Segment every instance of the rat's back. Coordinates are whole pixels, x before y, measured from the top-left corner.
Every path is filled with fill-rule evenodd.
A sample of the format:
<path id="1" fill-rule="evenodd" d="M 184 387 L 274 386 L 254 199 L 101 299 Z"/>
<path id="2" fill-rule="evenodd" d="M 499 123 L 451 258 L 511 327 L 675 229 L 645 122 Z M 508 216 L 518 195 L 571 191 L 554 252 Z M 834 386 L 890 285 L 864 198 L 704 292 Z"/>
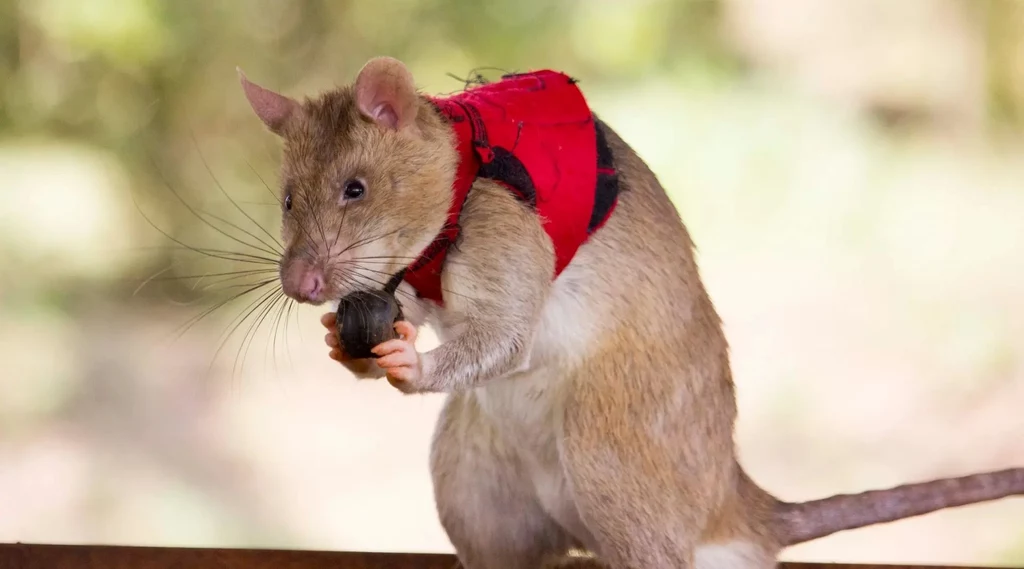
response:
<path id="1" fill-rule="evenodd" d="M 726 344 L 718 316 L 702 284 L 694 258 L 692 241 L 674 205 L 650 168 L 610 126 L 598 119 L 597 126 L 608 143 L 618 178 L 617 204 L 606 222 L 580 248 L 563 273 L 555 280 L 542 331 L 535 348 L 555 359 L 559 358 L 556 352 L 580 360 L 613 351 L 635 359 L 668 358 L 676 364 L 710 366 L 717 371 L 715 381 L 731 395 L 731 382 L 726 363 Z"/>

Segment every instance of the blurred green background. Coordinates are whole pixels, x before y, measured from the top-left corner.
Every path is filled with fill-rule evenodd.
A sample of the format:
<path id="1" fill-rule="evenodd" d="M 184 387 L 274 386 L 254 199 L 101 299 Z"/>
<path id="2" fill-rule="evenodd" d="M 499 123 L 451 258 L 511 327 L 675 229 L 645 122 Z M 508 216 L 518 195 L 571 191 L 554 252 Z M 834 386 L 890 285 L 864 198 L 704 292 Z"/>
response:
<path id="1" fill-rule="evenodd" d="M 248 281 L 179 278 L 245 269 L 237 260 L 209 259 L 177 246 L 165 234 L 194 247 L 245 251 L 188 210 L 200 209 L 236 226 L 205 218 L 238 238 L 278 231 L 275 178 L 278 143 L 254 118 L 238 86 L 235 65 L 261 84 L 297 97 L 349 81 L 368 58 L 383 53 L 404 59 L 426 92 L 454 92 L 472 68 L 558 68 L 578 77 L 593 106 L 650 163 L 669 191 L 697 241 L 703 277 L 726 323 L 740 396 L 739 442 L 742 462 L 759 482 L 789 501 L 1024 463 L 1024 3 L 1014 0 L 768 0 L 496 2 L 421 0 L 364 1 L 0 0 L 0 541 L 450 551 L 434 513 L 425 457 L 440 397 L 403 397 L 383 382 L 357 382 L 325 356 L 315 308 L 269 313 L 243 351 L 249 318 L 217 349 L 254 297 L 225 306 L 178 335 L 179 327 Z M 1024 564 L 1024 502 L 1004 501 L 834 536 L 787 551 L 787 559 L 878 562 Z"/>

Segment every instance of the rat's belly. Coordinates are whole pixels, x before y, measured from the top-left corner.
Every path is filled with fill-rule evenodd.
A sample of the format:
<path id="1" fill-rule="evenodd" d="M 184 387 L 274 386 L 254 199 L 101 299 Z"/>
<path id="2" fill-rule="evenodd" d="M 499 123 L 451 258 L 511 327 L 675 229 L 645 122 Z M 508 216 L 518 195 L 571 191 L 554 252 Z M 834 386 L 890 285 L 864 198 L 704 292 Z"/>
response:
<path id="1" fill-rule="evenodd" d="M 507 446 L 513 448 L 523 467 L 520 484 L 534 495 L 546 513 L 581 543 L 590 544 L 590 536 L 580 519 L 573 494 L 565 476 L 561 461 L 560 441 L 561 437 L 562 403 L 570 383 L 551 368 L 518 373 L 492 381 L 487 386 L 476 389 L 474 394 L 484 414 L 491 420 Z"/>
<path id="2" fill-rule="evenodd" d="M 520 369 L 503 377 L 492 379 L 476 390 L 482 409 L 492 418 L 503 433 L 509 433 L 513 444 L 550 462 L 557 459 L 557 441 L 561 428 L 561 417 L 565 399 L 573 387 L 572 378 L 594 346 L 598 327 L 593 320 L 593 311 L 586 306 L 586 295 L 580 293 L 578 277 L 570 267 L 553 285 L 536 332 Z"/>
<path id="3" fill-rule="evenodd" d="M 554 368 L 569 372 L 580 365 L 600 344 L 600 340 L 607 334 L 608 323 L 602 320 L 599 307 L 602 303 L 595 293 L 596 280 L 585 267 L 584 251 L 553 283 L 531 346 L 528 362 L 528 369 L 535 370 Z"/>
<path id="4" fill-rule="evenodd" d="M 580 520 L 571 489 L 566 480 L 561 462 L 562 413 L 565 399 L 573 386 L 573 372 L 594 345 L 593 336 L 598 330 L 597 323 L 592 321 L 593 310 L 586 306 L 585 295 L 580 294 L 578 277 L 569 269 L 554 284 L 526 362 L 520 371 L 489 382 L 474 392 L 483 411 L 507 438 L 506 443 L 515 448 L 526 469 L 527 480 L 542 506 L 552 518 L 584 544 L 591 542 L 589 534 Z"/>

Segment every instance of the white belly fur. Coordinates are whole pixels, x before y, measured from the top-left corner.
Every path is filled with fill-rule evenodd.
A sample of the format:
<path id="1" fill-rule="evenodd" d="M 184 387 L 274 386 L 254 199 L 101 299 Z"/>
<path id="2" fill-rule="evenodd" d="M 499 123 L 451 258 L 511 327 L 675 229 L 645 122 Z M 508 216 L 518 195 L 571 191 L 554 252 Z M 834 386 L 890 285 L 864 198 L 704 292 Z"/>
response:
<path id="1" fill-rule="evenodd" d="M 594 344 L 594 336 L 597 332 L 593 309 L 585 305 L 577 291 L 584 274 L 570 265 L 554 283 L 529 353 L 528 362 L 521 371 L 489 382 L 474 391 L 482 409 L 495 423 L 499 431 L 507 437 L 506 444 L 516 448 L 530 479 L 521 481 L 530 486 L 544 509 L 567 531 L 585 544 L 590 542 L 588 533 L 579 518 L 574 498 L 565 478 L 559 456 L 558 442 L 562 432 L 561 402 L 568 393 L 573 372 Z"/>

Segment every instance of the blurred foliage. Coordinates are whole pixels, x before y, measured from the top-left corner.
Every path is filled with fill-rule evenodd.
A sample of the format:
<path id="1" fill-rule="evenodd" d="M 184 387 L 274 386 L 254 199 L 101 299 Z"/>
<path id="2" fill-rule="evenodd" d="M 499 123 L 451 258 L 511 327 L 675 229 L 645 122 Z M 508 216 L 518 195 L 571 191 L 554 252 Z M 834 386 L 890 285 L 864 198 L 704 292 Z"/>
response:
<path id="1" fill-rule="evenodd" d="M 0 129 L 6 141 L 47 138 L 107 152 L 130 177 L 132 193 L 146 206 L 156 199 L 174 201 L 168 186 L 192 203 L 208 201 L 214 179 L 199 180 L 202 153 L 216 163 L 247 161 L 273 186 L 274 140 L 260 135 L 236 85 L 234 69 L 238 64 L 260 82 L 291 94 L 307 93 L 348 80 L 369 56 L 388 53 L 409 62 L 426 89 L 442 92 L 460 87 L 449 75 L 464 76 L 477 67 L 486 71 L 547 67 L 569 70 L 596 94 L 602 89 L 628 89 L 631 83 L 653 77 L 669 77 L 692 91 L 711 88 L 714 93 L 757 77 L 758 71 L 724 33 L 723 9 L 728 3 L 713 0 L 563 1 L 522 0 L 515 2 L 403 0 L 378 4 L 353 1 L 281 0 L 229 4 L 198 1 L 120 0 L 73 1 L 69 0 L 8 1 L 0 7 L 0 82 L 3 90 Z M 988 114 L 1000 129 L 1021 126 L 1021 4 L 1009 0 L 963 1 L 985 40 Z M 197 220 L 181 207 L 161 212 L 160 226 L 176 235 L 195 234 Z M 262 208 L 259 219 L 273 226 L 273 208 Z M 234 186 L 231 191 L 247 191 L 256 181 L 251 177 Z M 883 114 L 914 115 L 914 109 L 878 111 Z M 169 259 L 151 256 L 150 268 L 163 266 Z M 260 205 L 272 204 L 272 198 L 262 193 Z"/>
<path id="2" fill-rule="evenodd" d="M 977 13 L 976 17 L 982 22 L 988 64 L 987 69 L 988 80 L 987 89 L 990 111 L 989 115 L 994 123 L 1007 129 L 1019 131 L 1024 125 L 1024 33 L 1024 3 L 1004 0 L 983 0 L 966 4 Z"/>
<path id="3" fill-rule="evenodd" d="M 3 3 L 0 66 L 3 104 L 0 108 L 0 131 L 7 140 L 44 138 L 78 144 L 109 153 L 131 178 L 131 190 L 141 204 L 161 211 L 153 222 L 174 235 L 196 235 L 198 222 L 168 190 L 180 193 L 190 204 L 205 203 L 213 193 L 213 179 L 195 180 L 200 154 L 216 163 L 220 152 L 250 163 L 273 186 L 274 140 L 257 129 L 236 85 L 236 64 L 263 83 L 297 95 L 349 80 L 368 57 L 386 53 L 406 60 L 436 90 L 454 90 L 459 84 L 445 75 L 465 76 L 472 68 L 507 69 L 547 66 L 568 69 L 589 83 L 624 83 L 649 74 L 663 74 L 683 69 L 709 77 L 728 75 L 738 64 L 715 32 L 717 2 L 547 2 L 399 1 L 382 3 L 293 0 L 225 4 L 188 0 L 177 2 L 150 0 L 45 1 Z M 168 263 L 167 253 L 148 257 L 146 269 L 156 270 Z M 256 215 L 268 226 L 274 227 L 274 209 L 263 206 Z M 259 205 L 273 204 L 273 197 L 258 192 Z M 135 215 L 132 232 L 146 231 Z M 200 145 L 214 140 L 216 150 Z M 65 287 L 82 285 L 63 280 Z M 248 186 L 259 184 L 250 176 Z"/>

